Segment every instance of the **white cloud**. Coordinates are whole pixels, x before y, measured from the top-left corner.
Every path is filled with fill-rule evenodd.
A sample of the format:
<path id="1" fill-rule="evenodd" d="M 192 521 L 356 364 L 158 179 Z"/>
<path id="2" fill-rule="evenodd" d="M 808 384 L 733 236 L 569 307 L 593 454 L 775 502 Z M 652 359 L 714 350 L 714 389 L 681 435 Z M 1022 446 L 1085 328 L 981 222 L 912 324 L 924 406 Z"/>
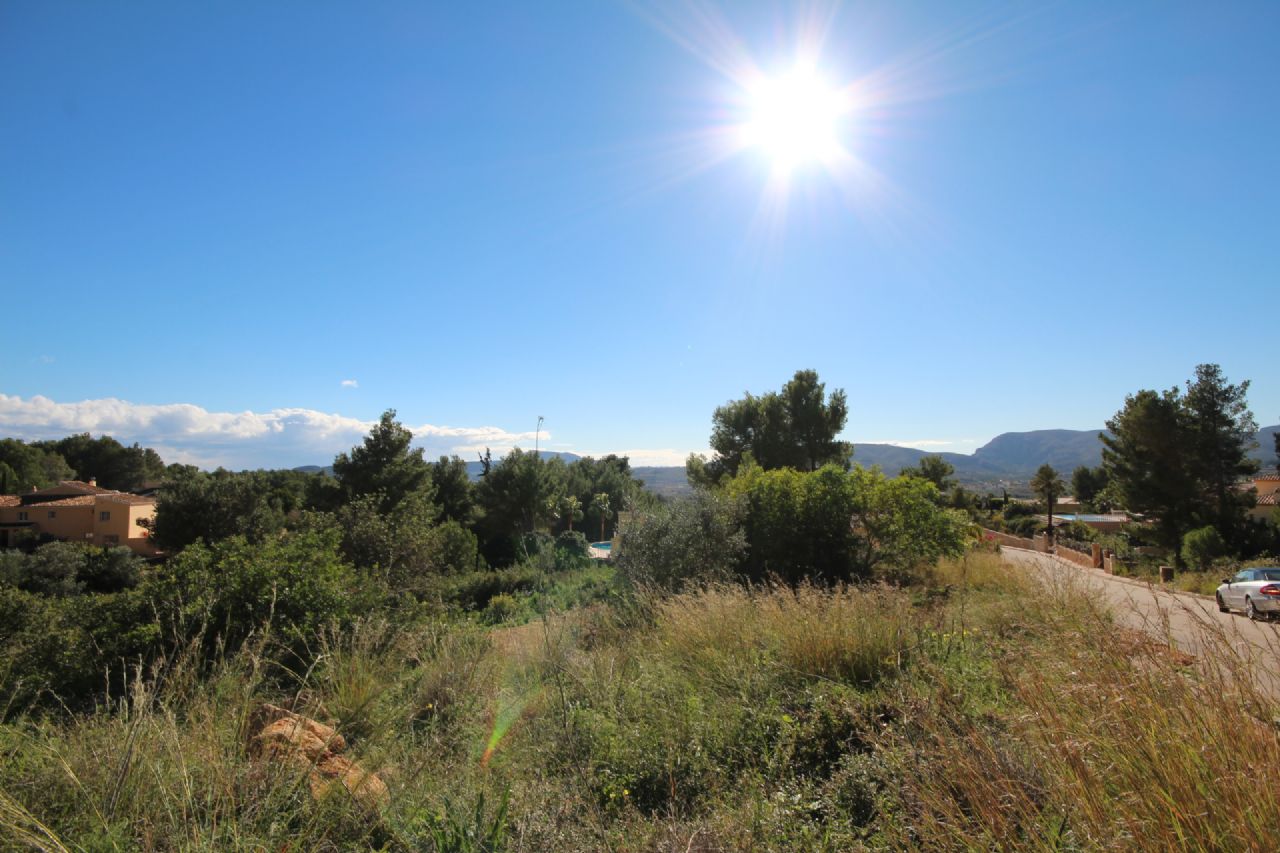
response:
<path id="1" fill-rule="evenodd" d="M 343 379 L 340 383 L 340 387 L 354 389 L 359 387 L 357 379 Z"/>
<path id="2" fill-rule="evenodd" d="M 109 397 L 64 404 L 39 395 L 29 398 L 0 394 L 0 434 L 28 440 L 59 438 L 74 433 L 108 434 L 123 442 L 155 447 L 165 460 L 209 467 L 289 467 L 305 464 L 329 464 L 335 454 L 358 444 L 376 422 L 302 408 L 281 408 L 263 412 L 212 412 L 191 404 L 138 404 Z M 423 447 L 428 458 L 455 453 L 469 460 L 488 446 L 496 456 L 508 452 L 513 446 L 532 446 L 535 432 L 511 432 L 495 426 L 467 427 L 405 424 L 415 435 L 414 445 Z M 545 428 L 541 434 L 544 441 L 551 436 Z"/>

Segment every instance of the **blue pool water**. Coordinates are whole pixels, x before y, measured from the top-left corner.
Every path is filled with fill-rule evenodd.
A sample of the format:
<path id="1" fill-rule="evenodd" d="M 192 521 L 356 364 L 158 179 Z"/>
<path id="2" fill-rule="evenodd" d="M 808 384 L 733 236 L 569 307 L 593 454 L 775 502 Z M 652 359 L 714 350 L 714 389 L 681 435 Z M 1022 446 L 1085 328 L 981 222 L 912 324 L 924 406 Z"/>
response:
<path id="1" fill-rule="evenodd" d="M 604 542 L 591 543 L 591 547 L 594 548 L 605 551 L 611 551 L 611 541 L 606 541 Z"/>
<path id="2" fill-rule="evenodd" d="M 1070 521 L 1091 522 L 1097 522 L 1112 521 L 1116 520 L 1115 516 L 1110 516 L 1095 514 L 1065 514 L 1055 513 L 1054 518 Z"/>

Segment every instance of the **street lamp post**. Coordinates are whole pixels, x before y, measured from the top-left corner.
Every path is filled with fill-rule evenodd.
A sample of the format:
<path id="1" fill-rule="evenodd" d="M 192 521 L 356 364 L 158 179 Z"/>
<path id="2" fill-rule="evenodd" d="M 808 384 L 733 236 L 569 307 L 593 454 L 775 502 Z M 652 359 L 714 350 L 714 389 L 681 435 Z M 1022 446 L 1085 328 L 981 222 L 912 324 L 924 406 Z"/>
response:
<path id="1" fill-rule="evenodd" d="M 544 420 L 543 416 L 539 415 L 537 421 L 537 425 L 535 433 L 535 458 L 540 458 L 539 449 L 538 451 L 539 445 L 540 430 Z"/>

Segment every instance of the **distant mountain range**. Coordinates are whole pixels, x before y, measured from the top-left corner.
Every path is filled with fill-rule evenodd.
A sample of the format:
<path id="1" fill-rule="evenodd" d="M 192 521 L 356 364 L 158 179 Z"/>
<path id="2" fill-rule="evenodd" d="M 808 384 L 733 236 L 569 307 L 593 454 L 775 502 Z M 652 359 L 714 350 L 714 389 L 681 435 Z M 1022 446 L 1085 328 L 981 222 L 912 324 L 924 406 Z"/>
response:
<path id="1" fill-rule="evenodd" d="M 896 476 L 902 468 L 915 465 L 926 455 L 939 455 L 955 467 L 957 480 L 969 489 L 997 491 L 1004 488 L 1014 494 L 1029 493 L 1028 482 L 1038 467 L 1047 462 L 1067 478 L 1077 466 L 1098 466 L 1101 462 L 1101 443 L 1097 437 L 1103 430 L 1076 430 L 1053 429 L 1000 434 L 971 454 L 936 453 L 888 444 L 855 444 L 854 462 L 865 467 L 880 466 L 887 476 Z M 683 466 L 637 466 L 632 471 L 654 493 L 671 497 L 690 493 Z M 1256 435 L 1257 445 L 1250 454 L 1266 467 L 1276 464 L 1274 436 L 1280 429 L 1280 424 L 1262 428 Z M 575 454 L 541 451 L 539 455 L 545 459 L 557 457 L 569 462 L 581 457 Z M 473 479 L 478 478 L 482 469 L 478 460 L 466 463 Z M 332 473 L 332 467 L 302 466 L 297 471 Z"/>
<path id="2" fill-rule="evenodd" d="M 1106 430 L 1076 430 L 1053 429 L 1000 434 L 971 454 L 943 452 L 937 453 L 889 444 L 855 444 L 854 462 L 865 467 L 879 466 L 888 476 L 896 476 L 902 468 L 916 465 L 926 455 L 940 456 L 954 466 L 956 479 L 967 488 L 982 491 L 1007 489 L 1012 495 L 1030 494 L 1029 481 L 1038 467 L 1047 462 L 1068 479 L 1076 467 L 1101 465 L 1101 446 L 1098 435 Z M 682 467 L 638 467 L 633 470 L 650 490 L 667 497 L 690 493 Z M 1280 431 L 1280 425 L 1263 427 L 1256 435 L 1257 445 L 1250 454 L 1264 466 L 1275 466 L 1276 460 L 1273 435 Z"/>

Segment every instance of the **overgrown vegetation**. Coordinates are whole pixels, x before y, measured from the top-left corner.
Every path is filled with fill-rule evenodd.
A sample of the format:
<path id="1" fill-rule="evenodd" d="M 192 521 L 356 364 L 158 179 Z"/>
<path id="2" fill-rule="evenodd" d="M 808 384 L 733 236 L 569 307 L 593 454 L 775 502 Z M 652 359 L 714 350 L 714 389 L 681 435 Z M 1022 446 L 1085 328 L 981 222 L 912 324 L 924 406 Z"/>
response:
<path id="1" fill-rule="evenodd" d="M 1229 636 L 1205 631 L 1201 659 L 1189 659 L 1159 639 L 1118 628 L 1073 587 L 1031 587 L 987 553 L 941 564 L 910 588 L 708 585 L 672 597 L 639 596 L 626 605 L 579 608 L 514 628 L 432 617 L 401 625 L 374 616 L 316 630 L 314 666 L 281 676 L 292 639 L 266 630 L 205 668 L 203 655 L 189 649 L 131 677 L 92 713 L 75 716 L 26 714 L 0 727 L 0 825 L 12 843 L 47 850 L 112 848 L 485 850 L 1102 849 L 1263 849 L 1280 796 L 1280 770 L 1268 699 Z M 254 761 L 245 750 L 246 723 L 261 701 L 278 702 L 337 726 L 357 759 L 384 779 L 392 794 L 387 807 L 373 812 L 341 791 L 316 801 L 299 770 Z"/>

